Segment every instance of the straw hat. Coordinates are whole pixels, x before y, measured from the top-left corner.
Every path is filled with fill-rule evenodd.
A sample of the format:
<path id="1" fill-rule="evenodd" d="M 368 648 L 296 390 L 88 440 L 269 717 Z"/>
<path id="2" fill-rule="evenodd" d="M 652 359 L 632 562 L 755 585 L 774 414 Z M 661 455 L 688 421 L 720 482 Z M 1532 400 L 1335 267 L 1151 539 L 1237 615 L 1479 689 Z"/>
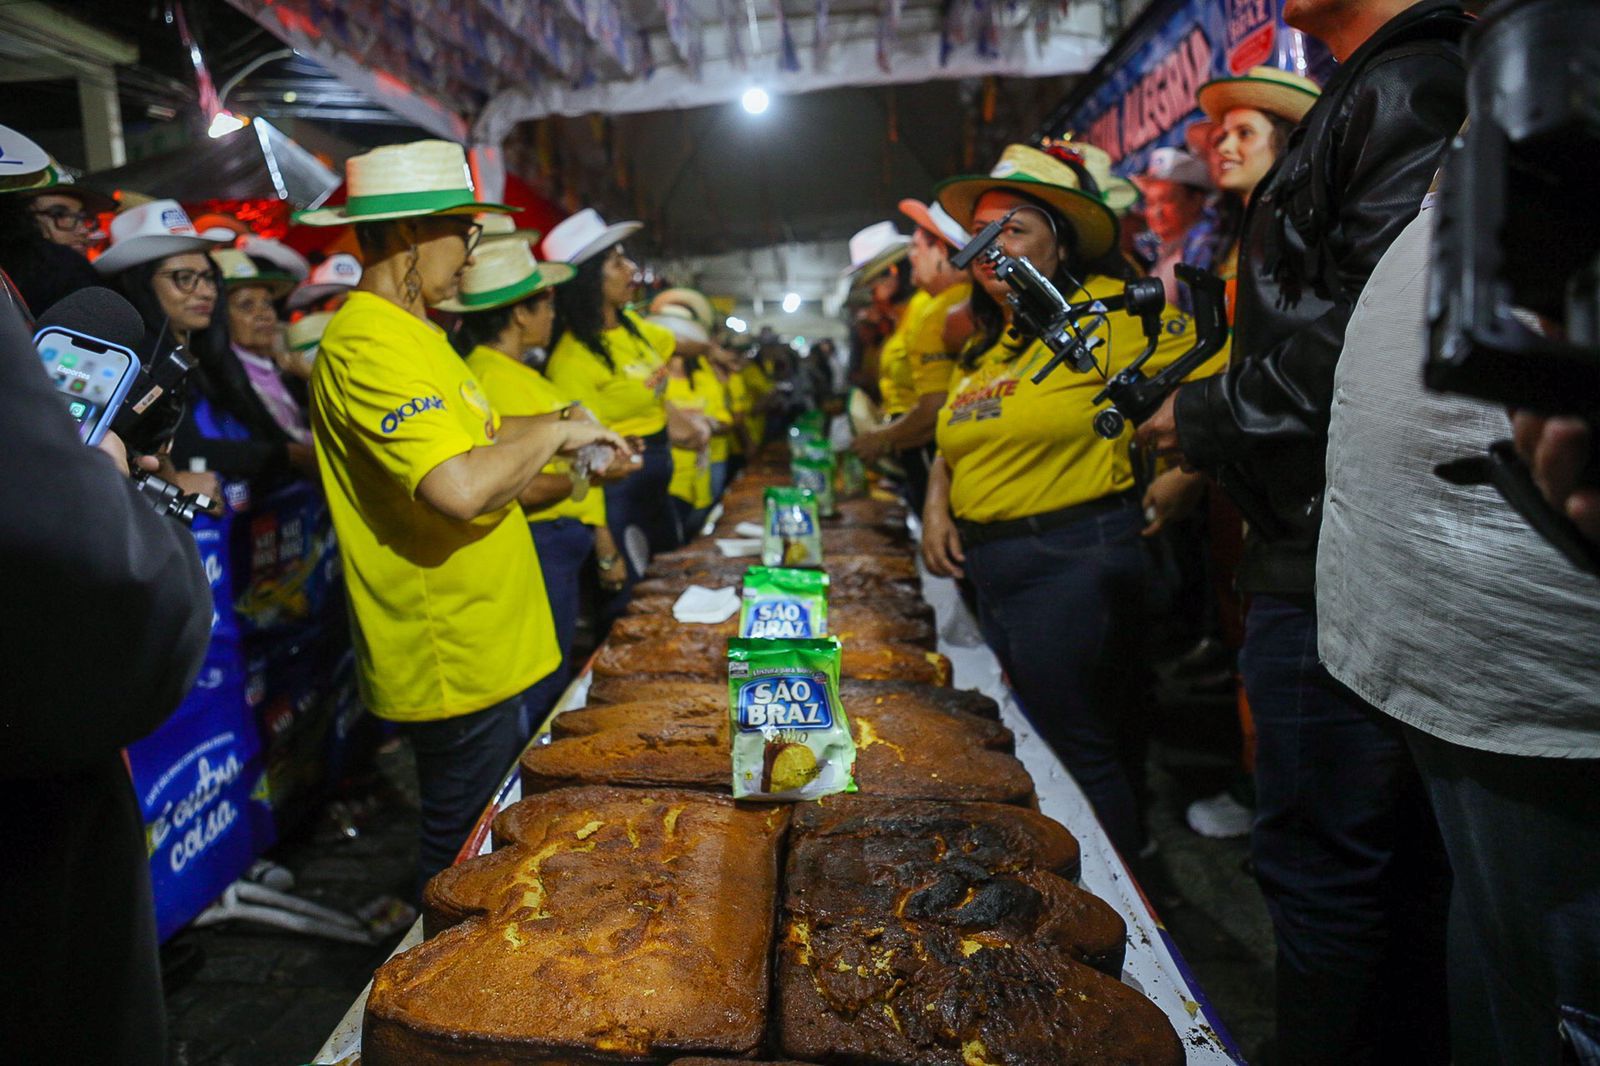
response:
<path id="1" fill-rule="evenodd" d="M 223 247 L 214 250 L 209 254 L 221 273 L 224 284 L 230 290 L 256 285 L 267 288 L 272 299 L 277 299 L 294 287 L 294 280 L 287 274 L 261 271 L 246 253 L 236 248 Z"/>
<path id="2" fill-rule="evenodd" d="M 531 244 L 537 242 L 542 235 L 540 230 L 532 228 L 518 227 L 508 214 L 485 213 L 477 216 L 475 220 L 482 228 L 482 235 L 479 242 L 480 247 L 487 242 L 498 240 L 520 240 Z"/>
<path id="3" fill-rule="evenodd" d="M 298 223 L 314 226 L 331 226 L 426 216 L 514 212 L 517 208 L 477 201 L 464 151 L 459 144 L 440 140 L 426 140 L 382 147 L 351 158 L 346 164 L 347 201 L 343 205 L 300 212 L 294 217 Z"/>
<path id="4" fill-rule="evenodd" d="M 970 234 L 937 203 L 929 204 L 913 199 L 904 199 L 899 202 L 899 209 L 920 228 L 938 237 L 953 249 L 961 249 L 970 239 Z"/>
<path id="5" fill-rule="evenodd" d="M 309 261 L 298 252 L 279 241 L 247 233 L 237 241 L 236 247 L 254 259 L 266 261 L 296 282 L 303 281 L 308 277 L 311 269 Z"/>
<path id="6" fill-rule="evenodd" d="M 292 310 L 308 306 L 331 296 L 349 292 L 360 282 L 363 271 L 361 263 L 355 256 L 345 253 L 337 253 L 330 256 L 311 270 L 306 279 L 298 285 L 288 299 L 287 307 Z"/>
<path id="7" fill-rule="evenodd" d="M 0 126 L 0 192 L 20 191 L 54 183 L 51 158 L 47 152 L 29 138 L 9 127 Z"/>
<path id="8" fill-rule="evenodd" d="M 1215 79 L 1203 83 L 1196 92 L 1197 105 L 1213 121 L 1220 121 L 1227 111 L 1239 108 L 1249 108 L 1299 123 L 1319 98 L 1320 89 L 1314 81 L 1301 75 L 1270 66 L 1256 66 L 1243 76 Z"/>
<path id="9" fill-rule="evenodd" d="M 892 221 L 882 221 L 863 228 L 850 238 L 848 246 L 851 262 L 843 271 L 856 285 L 870 280 L 907 255 L 911 244 L 910 237 L 899 232 Z"/>
<path id="10" fill-rule="evenodd" d="M 319 312 L 304 316 L 288 325 L 286 332 L 286 343 L 289 350 L 296 352 L 305 352 L 317 346 L 336 312 Z"/>
<path id="11" fill-rule="evenodd" d="M 696 318 L 692 310 L 683 304 L 667 304 L 656 310 L 652 304 L 652 312 L 646 320 L 669 330 L 680 341 L 699 344 L 708 344 L 710 339 L 708 331 Z"/>
<path id="12" fill-rule="evenodd" d="M 584 208 L 562 220 L 542 239 L 541 252 L 545 261 L 567 263 L 576 266 L 609 249 L 640 230 L 643 224 L 637 221 L 625 221 L 607 225 L 599 214 L 593 208 Z"/>
<path id="13" fill-rule="evenodd" d="M 564 263 L 540 263 L 535 260 L 530 245 L 523 240 L 501 239 L 481 244 L 474 252 L 474 263 L 464 272 L 460 290 L 456 297 L 433 305 L 438 309 L 455 313 L 485 311 L 518 303 L 537 292 L 568 280 L 575 274 L 574 268 Z"/>
<path id="14" fill-rule="evenodd" d="M 1074 228 L 1082 254 L 1088 259 L 1099 258 L 1117 245 L 1118 218 L 1101 196 L 1085 191 L 1078 175 L 1067 163 L 1031 146 L 1014 144 L 1005 149 L 999 161 L 988 175 L 964 175 L 945 180 L 936 187 L 939 202 L 959 224 L 971 228 L 974 208 L 982 194 L 994 190 L 1011 190 L 1042 200 L 1060 212 Z"/>
<path id="15" fill-rule="evenodd" d="M 1167 181 L 1203 190 L 1209 190 L 1213 187 L 1208 168 L 1204 162 L 1182 149 L 1171 147 L 1160 147 L 1150 152 L 1145 169 L 1131 178 L 1141 189 L 1147 181 Z"/>
<path id="16" fill-rule="evenodd" d="M 1045 140 L 1039 147 L 1046 153 L 1060 159 L 1078 163 L 1090 174 L 1107 206 L 1121 219 L 1142 199 L 1139 190 L 1131 181 L 1115 173 L 1112 168 L 1112 160 L 1108 152 L 1090 143 L 1066 138 Z"/>
<path id="17" fill-rule="evenodd" d="M 68 172 L 51 156 L 49 166 L 43 176 L 36 178 L 30 187 L 18 189 L 7 189 L 0 180 L 0 192 L 13 191 L 25 193 L 30 197 L 42 195 L 57 195 L 78 199 L 84 210 L 96 215 L 116 212 L 118 206 L 114 198 L 98 191 L 75 183 L 67 176 Z"/>
<path id="18" fill-rule="evenodd" d="M 650 304 L 651 314 L 657 314 L 667 307 L 676 306 L 686 309 L 693 320 L 697 322 L 707 331 L 714 329 L 717 317 L 714 309 L 708 298 L 698 291 L 683 286 L 664 290 L 653 298 Z"/>
<path id="19" fill-rule="evenodd" d="M 94 260 L 93 265 L 101 275 L 111 275 L 132 267 L 182 253 L 210 251 L 218 247 L 219 242 L 198 233 L 182 206 L 176 200 L 162 199 L 128 209 L 114 217 L 109 227 L 110 245 L 104 253 Z"/>

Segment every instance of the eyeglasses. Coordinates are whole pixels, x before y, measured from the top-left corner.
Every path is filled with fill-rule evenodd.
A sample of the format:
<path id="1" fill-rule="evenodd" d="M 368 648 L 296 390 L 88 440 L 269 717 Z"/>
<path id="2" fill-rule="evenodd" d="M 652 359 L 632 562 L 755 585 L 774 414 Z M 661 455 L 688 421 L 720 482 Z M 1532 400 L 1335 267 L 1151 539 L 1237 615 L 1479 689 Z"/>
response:
<path id="1" fill-rule="evenodd" d="M 56 228 L 62 230 L 72 230 L 82 228 L 93 228 L 98 217 L 84 210 L 75 211 L 62 205 L 40 209 L 33 209 L 32 213 L 39 217 L 49 218 Z"/>
<path id="2" fill-rule="evenodd" d="M 220 290 L 220 282 L 217 274 L 212 271 L 199 271 L 191 269 L 177 269 L 179 270 L 157 272 L 154 277 L 167 277 L 178 291 L 186 295 L 194 293 L 202 281 L 214 291 Z"/>

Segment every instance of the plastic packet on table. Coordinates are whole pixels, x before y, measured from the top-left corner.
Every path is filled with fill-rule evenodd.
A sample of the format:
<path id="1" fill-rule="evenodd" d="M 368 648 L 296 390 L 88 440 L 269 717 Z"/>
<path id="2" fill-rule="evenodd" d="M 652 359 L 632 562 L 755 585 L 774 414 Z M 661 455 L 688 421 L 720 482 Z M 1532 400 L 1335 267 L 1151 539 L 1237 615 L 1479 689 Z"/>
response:
<path id="1" fill-rule="evenodd" d="M 813 494 L 802 488 L 771 487 L 764 491 L 764 522 L 761 562 L 768 566 L 803 567 L 820 567 L 822 563 L 822 549 L 817 502 Z"/>
<path id="2" fill-rule="evenodd" d="M 786 640 L 732 638 L 728 646 L 728 674 L 733 796 L 799 802 L 835 793 L 857 791 L 853 776 L 855 748 L 847 718 L 838 698 L 840 644 L 836 639 Z"/>
<path id="3" fill-rule="evenodd" d="M 752 566 L 747 569 L 743 583 L 739 635 L 746 638 L 789 639 L 820 638 L 828 634 L 827 610 L 828 576 L 824 571 Z"/>

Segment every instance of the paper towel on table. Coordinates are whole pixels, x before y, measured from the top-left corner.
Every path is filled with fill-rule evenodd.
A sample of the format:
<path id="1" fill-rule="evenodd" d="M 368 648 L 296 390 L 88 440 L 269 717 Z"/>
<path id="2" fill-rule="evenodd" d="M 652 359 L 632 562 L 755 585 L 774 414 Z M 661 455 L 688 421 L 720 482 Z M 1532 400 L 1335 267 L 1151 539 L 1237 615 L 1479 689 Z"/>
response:
<path id="1" fill-rule="evenodd" d="M 761 538 L 764 534 L 764 530 L 760 524 L 749 522 L 741 522 L 736 525 L 734 532 L 737 536 L 745 538 Z"/>
<path id="2" fill-rule="evenodd" d="M 673 605 L 674 618 L 681 622 L 708 624 L 716 624 L 725 621 L 739 611 L 740 603 L 739 592 L 733 588 L 712 589 L 697 585 L 690 585 Z"/>
<path id="3" fill-rule="evenodd" d="M 762 548 L 762 540 L 758 538 L 717 538 L 715 543 L 720 553 L 726 558 L 739 558 L 759 555 Z"/>

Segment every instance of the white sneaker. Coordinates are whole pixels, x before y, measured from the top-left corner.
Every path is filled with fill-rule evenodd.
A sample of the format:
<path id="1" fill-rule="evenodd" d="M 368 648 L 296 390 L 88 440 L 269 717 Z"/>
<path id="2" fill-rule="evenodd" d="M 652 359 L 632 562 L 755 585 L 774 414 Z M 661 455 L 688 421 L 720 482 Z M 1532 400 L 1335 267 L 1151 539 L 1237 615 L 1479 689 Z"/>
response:
<path id="1" fill-rule="evenodd" d="M 1209 838 L 1222 839 L 1240 837 L 1249 834 L 1253 818 L 1253 811 L 1240 803 L 1227 791 L 1209 798 L 1192 802 L 1186 810 L 1186 821 L 1191 829 L 1198 834 Z"/>

